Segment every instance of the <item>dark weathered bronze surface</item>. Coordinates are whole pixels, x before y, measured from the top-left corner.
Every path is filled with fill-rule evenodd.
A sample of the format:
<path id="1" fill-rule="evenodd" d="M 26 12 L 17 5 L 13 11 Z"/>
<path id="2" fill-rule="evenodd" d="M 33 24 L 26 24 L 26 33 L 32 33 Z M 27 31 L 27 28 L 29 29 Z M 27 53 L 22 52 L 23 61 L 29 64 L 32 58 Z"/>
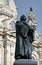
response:
<path id="1" fill-rule="evenodd" d="M 33 37 L 33 33 L 34 29 L 30 27 L 29 26 L 26 22 L 26 18 L 23 14 L 20 19 L 20 21 L 17 21 L 16 24 L 16 46 L 15 55 L 15 59 L 31 59 L 32 58 L 31 53 L 32 55 L 32 45 Z"/>
<path id="2" fill-rule="evenodd" d="M 37 62 L 30 59 L 20 59 L 15 61 L 14 65 L 37 65 Z"/>

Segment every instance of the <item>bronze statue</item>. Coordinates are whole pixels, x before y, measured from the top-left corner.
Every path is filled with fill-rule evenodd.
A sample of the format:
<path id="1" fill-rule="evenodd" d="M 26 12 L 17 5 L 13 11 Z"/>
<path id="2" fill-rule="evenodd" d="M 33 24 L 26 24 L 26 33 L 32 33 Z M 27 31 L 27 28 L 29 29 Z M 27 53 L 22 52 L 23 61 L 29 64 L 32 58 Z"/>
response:
<path id="1" fill-rule="evenodd" d="M 26 18 L 23 14 L 20 19 L 20 21 L 17 21 L 16 24 L 16 44 L 15 55 L 15 59 L 31 59 L 33 57 L 31 55 L 32 51 L 32 47 L 33 35 L 34 29 L 29 26 L 26 22 Z"/>

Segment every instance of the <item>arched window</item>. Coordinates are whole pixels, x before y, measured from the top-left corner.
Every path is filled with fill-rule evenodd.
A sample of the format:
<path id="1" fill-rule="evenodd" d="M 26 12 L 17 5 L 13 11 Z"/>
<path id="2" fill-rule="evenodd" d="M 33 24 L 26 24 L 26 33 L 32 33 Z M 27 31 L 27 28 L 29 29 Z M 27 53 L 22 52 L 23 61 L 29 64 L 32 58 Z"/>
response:
<path id="1" fill-rule="evenodd" d="M 11 21 L 10 26 L 11 24 L 11 29 L 14 30 L 15 30 L 15 22 L 13 21 Z"/>
<path id="2" fill-rule="evenodd" d="M 10 6 L 9 5 L 9 0 L 6 0 L 6 5 Z"/>

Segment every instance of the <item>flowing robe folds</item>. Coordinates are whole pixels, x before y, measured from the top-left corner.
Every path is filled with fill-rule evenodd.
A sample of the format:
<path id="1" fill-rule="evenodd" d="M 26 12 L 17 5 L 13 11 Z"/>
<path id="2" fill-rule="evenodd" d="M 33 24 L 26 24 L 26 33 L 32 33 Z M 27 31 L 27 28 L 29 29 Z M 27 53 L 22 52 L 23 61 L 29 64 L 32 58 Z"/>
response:
<path id="1" fill-rule="evenodd" d="M 27 33 L 31 30 L 30 29 L 29 27 L 24 21 L 20 22 L 22 21 L 17 21 L 16 24 L 16 45 L 15 54 L 15 58 L 18 58 L 16 57 L 20 55 L 23 56 L 27 56 L 27 58 L 29 54 L 30 56 L 32 52 L 32 44 L 30 40 L 32 38 L 28 36 L 30 36 L 31 35 Z"/>

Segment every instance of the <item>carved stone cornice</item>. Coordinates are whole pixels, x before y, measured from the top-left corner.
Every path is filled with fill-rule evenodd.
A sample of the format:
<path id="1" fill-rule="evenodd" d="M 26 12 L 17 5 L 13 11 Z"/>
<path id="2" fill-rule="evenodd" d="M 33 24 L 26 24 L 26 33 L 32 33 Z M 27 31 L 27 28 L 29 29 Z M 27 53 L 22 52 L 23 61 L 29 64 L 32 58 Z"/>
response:
<path id="1" fill-rule="evenodd" d="M 31 44 L 35 47 L 38 48 L 42 48 L 42 42 L 41 44 L 42 41 L 36 41 L 35 43 L 35 41 Z"/>

